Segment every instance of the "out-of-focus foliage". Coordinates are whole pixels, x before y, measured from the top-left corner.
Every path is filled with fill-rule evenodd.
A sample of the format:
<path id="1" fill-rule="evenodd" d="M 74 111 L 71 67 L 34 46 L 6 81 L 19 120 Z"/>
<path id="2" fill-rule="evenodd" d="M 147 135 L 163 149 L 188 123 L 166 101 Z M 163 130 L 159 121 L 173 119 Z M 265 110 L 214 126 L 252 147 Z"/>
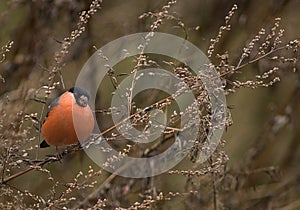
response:
<path id="1" fill-rule="evenodd" d="M 276 0 L 258 1 L 242 0 L 236 1 L 226 0 L 197 1 L 193 0 L 169 1 L 134 0 L 130 1 L 112 0 L 95 1 L 73 0 L 66 1 L 62 0 L 46 1 L 9 0 L 0 2 L 1 44 L 0 73 L 0 176 L 1 180 L 0 201 L 0 209 L 56 208 L 151 209 L 294 209 L 300 208 L 300 171 L 299 167 L 300 155 L 300 119 L 299 53 L 300 41 L 300 2 L 296 0 Z M 156 31 L 174 34 L 190 41 L 207 53 L 224 83 L 227 96 L 228 116 L 226 123 L 227 129 L 218 148 L 206 164 L 197 164 L 197 155 L 202 146 L 200 141 L 196 143 L 189 155 L 178 166 L 167 173 L 154 177 L 142 179 L 123 178 L 106 172 L 90 160 L 80 148 L 68 148 L 63 151 L 61 160 L 57 160 L 55 148 L 40 150 L 38 146 L 41 139 L 39 128 L 45 117 L 49 103 L 56 97 L 74 84 L 79 72 L 89 56 L 106 43 L 125 35 L 146 31 Z M 98 91 L 95 115 L 101 130 L 107 130 L 113 126 L 110 114 L 110 102 L 114 87 L 122 81 L 124 74 L 129 74 L 134 69 L 139 69 L 139 60 L 145 65 L 166 65 L 166 63 L 156 63 L 155 59 L 142 56 L 133 61 L 121 63 L 108 75 Z M 106 136 L 114 147 L 122 152 L 121 155 L 146 156 L 154 155 L 165 149 L 163 144 L 150 145 L 150 149 L 141 147 L 131 148 L 124 139 L 107 132 Z M 195 79 L 185 67 L 168 62 L 168 68 L 193 87 Z M 146 107 L 164 97 L 161 93 L 146 92 L 137 101 L 144 102 Z M 201 103 L 201 88 L 193 90 L 199 94 L 199 103 Z M 172 136 L 164 139 L 168 144 L 173 142 Z M 205 138 L 205 125 L 202 130 L 204 134 L 198 138 Z M 137 126 L 141 125 L 132 120 Z M 143 116 L 137 115 L 137 119 Z"/>

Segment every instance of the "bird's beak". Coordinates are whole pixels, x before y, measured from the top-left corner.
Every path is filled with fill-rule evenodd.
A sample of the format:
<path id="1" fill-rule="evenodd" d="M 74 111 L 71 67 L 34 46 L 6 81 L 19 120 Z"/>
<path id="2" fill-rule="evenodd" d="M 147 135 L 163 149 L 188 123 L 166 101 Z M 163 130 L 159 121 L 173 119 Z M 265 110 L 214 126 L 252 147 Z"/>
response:
<path id="1" fill-rule="evenodd" d="M 83 107 L 86 107 L 88 103 L 88 97 L 87 97 L 83 95 L 81 95 L 79 99 L 79 105 Z"/>

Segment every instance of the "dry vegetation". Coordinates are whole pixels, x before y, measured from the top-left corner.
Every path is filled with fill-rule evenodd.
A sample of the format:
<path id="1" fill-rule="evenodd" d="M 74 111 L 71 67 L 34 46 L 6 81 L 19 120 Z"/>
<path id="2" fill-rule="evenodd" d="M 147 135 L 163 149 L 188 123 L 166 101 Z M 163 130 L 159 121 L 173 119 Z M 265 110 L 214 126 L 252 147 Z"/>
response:
<path id="1" fill-rule="evenodd" d="M 2 28 L 0 43 L 2 44 L 0 63 L 0 153 L 1 209 L 75 209 L 80 208 L 105 209 L 300 209 L 300 185 L 299 152 L 300 110 L 299 61 L 300 35 L 297 23 L 291 26 L 284 16 L 300 8 L 298 0 L 286 1 L 262 3 L 258 1 L 225 2 L 196 3 L 192 6 L 184 5 L 183 1 L 139 1 L 131 2 L 95 0 L 89 3 L 85 1 L 6 1 L 1 7 L 0 21 Z M 145 129 L 150 117 L 149 111 L 155 108 L 165 111 L 170 119 L 164 134 L 153 144 L 133 144 L 120 135 L 115 128 L 122 125 L 114 125 L 110 116 L 115 107 L 109 107 L 112 93 L 125 76 L 149 67 L 158 67 L 167 69 L 183 80 L 193 92 L 200 108 L 201 118 L 199 135 L 187 157 L 177 166 L 166 173 L 153 177 L 138 179 L 125 178 L 107 172 L 91 161 L 78 144 L 62 149 L 61 160 L 55 153 L 55 148 L 42 150 L 37 147 L 41 141 L 40 128 L 51 100 L 74 84 L 80 68 L 92 53 L 106 43 L 127 34 L 144 31 L 163 32 L 175 34 L 196 44 L 201 49 L 207 49 L 207 54 L 221 78 L 228 102 L 226 121 L 226 130 L 220 144 L 209 160 L 202 164 L 197 161 L 204 146 L 211 120 L 210 104 L 205 88 L 197 76 L 192 74 L 187 66 L 165 57 L 163 61 L 152 55 L 141 55 L 111 68 L 105 82 L 99 89 L 96 105 L 95 115 L 103 134 L 120 155 L 107 160 L 108 165 L 124 156 L 149 157 L 161 153 L 174 141 L 182 113 L 177 113 L 171 97 L 159 92 L 145 92 L 132 100 L 136 102 L 130 106 L 131 115 L 128 119 L 136 128 Z M 256 11 L 257 7 L 264 8 Z"/>

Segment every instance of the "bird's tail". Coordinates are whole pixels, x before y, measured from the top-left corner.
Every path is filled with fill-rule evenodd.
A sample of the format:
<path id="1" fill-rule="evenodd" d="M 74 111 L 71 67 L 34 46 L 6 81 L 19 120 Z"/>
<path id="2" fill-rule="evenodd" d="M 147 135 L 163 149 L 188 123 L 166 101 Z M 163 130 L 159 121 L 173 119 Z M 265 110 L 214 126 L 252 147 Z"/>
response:
<path id="1" fill-rule="evenodd" d="M 51 146 L 44 140 L 43 140 L 40 145 L 40 148 L 45 148 Z"/>

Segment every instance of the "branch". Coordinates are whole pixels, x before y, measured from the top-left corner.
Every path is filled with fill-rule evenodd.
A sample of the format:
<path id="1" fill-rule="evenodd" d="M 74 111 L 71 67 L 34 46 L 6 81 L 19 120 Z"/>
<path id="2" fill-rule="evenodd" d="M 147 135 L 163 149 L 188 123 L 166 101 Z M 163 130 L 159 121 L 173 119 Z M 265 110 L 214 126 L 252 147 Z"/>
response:
<path id="1" fill-rule="evenodd" d="M 3 175 L 3 178 L 0 184 L 2 185 L 7 183 L 8 182 L 33 170 L 39 168 L 48 163 L 52 162 L 56 162 L 61 160 L 66 155 L 79 150 L 82 149 L 79 144 L 77 144 L 68 146 L 66 150 L 59 154 L 50 156 L 43 160 L 37 161 L 35 162 L 39 162 L 34 165 L 32 165 L 25 169 L 6 178 L 5 179 Z"/>

